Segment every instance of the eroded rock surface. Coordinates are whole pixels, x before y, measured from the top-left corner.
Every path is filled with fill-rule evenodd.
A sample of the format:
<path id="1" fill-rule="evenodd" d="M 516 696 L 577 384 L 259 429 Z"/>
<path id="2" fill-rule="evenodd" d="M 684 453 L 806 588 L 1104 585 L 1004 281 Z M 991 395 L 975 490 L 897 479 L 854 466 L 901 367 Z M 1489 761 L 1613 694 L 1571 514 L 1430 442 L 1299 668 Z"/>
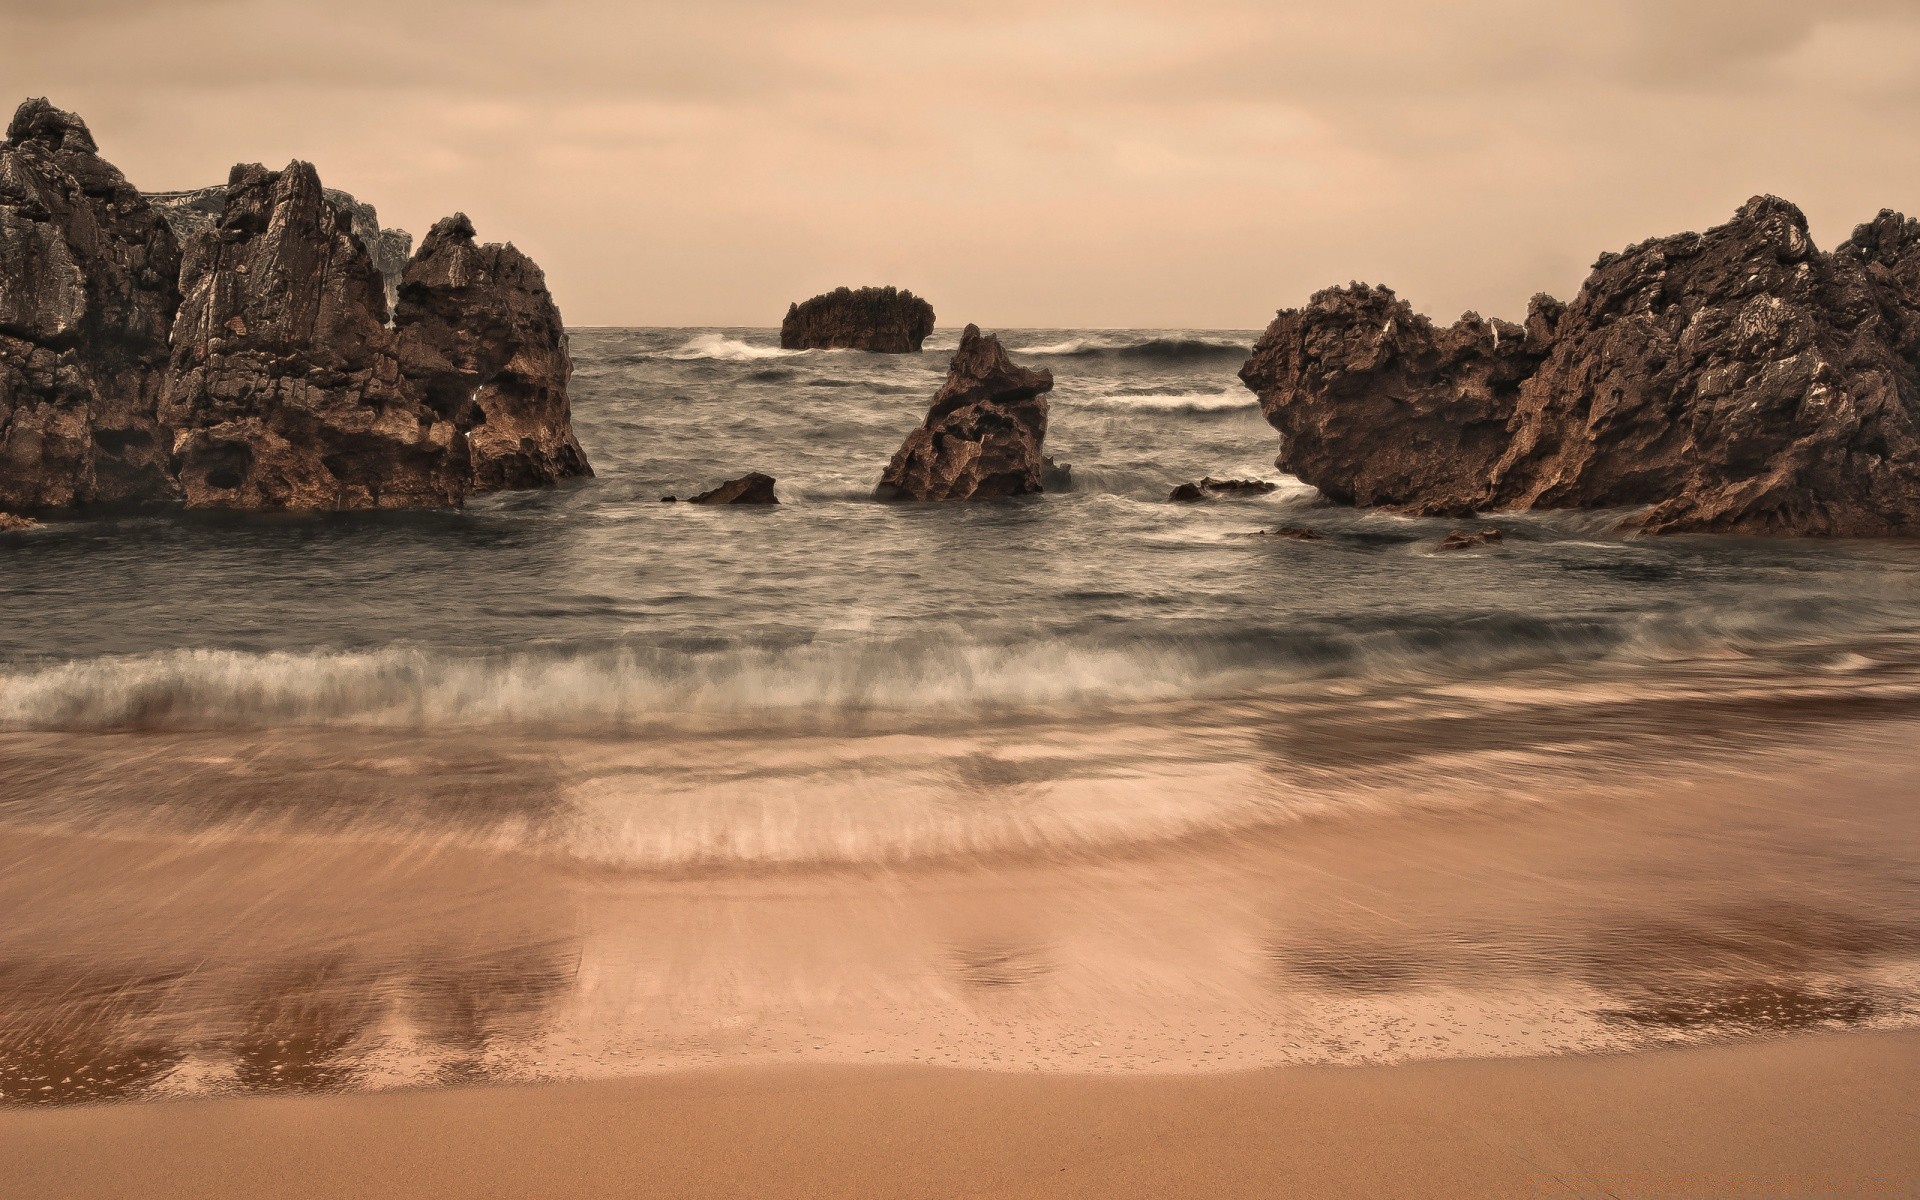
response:
<path id="1" fill-rule="evenodd" d="M 1247 479 L 1218 479 L 1208 476 L 1196 483 L 1189 482 L 1178 485 L 1170 492 L 1169 499 L 1176 502 L 1196 502 L 1217 496 L 1254 495 L 1269 494 L 1277 490 L 1278 485 L 1267 481 Z"/>
<path id="2" fill-rule="evenodd" d="M 839 288 L 790 307 L 781 327 L 781 347 L 787 349 L 851 349 L 889 353 L 916 353 L 935 327 L 935 314 L 931 305 L 911 292 L 890 287 Z"/>
<path id="3" fill-rule="evenodd" d="M 0 145 L 0 509 L 30 510 L 165 498 L 173 493 L 155 413 L 168 357 L 168 337 L 178 305 L 179 250 L 168 225 L 110 163 L 102 159 L 83 120 L 36 98 L 19 106 Z"/>
<path id="4" fill-rule="evenodd" d="M 328 202 L 312 165 L 296 162 L 280 172 L 245 164 L 233 170 L 221 219 L 188 248 L 182 274 L 183 294 L 160 419 L 174 431 L 173 454 L 179 483 L 191 506 L 251 509 L 345 509 L 455 505 L 469 487 L 465 446 L 454 421 L 432 410 L 403 374 L 394 333 L 386 327 L 385 287 L 362 242 L 351 234 L 350 218 Z"/>
<path id="5" fill-rule="evenodd" d="M 471 487 L 476 491 L 546 486 L 566 478 L 593 474 L 572 430 L 568 390 L 572 364 L 564 325 L 539 267 L 511 244 L 476 244 L 474 227 L 462 213 L 435 224 L 405 272 L 393 323 L 404 373 L 440 418 L 453 421 L 464 435 Z"/>
<path id="6" fill-rule="evenodd" d="M 1042 492 L 1048 463 L 1042 451 L 1048 418 L 1047 392 L 1054 386 L 1050 371 L 1025 369 L 1013 363 L 995 336 L 984 335 L 972 324 L 966 326 L 945 382 L 937 394 L 921 427 L 911 433 L 885 470 L 875 495 L 884 500 L 987 499 Z"/>
<path id="7" fill-rule="evenodd" d="M 354 234 L 360 238 L 384 281 L 390 310 L 396 303 L 402 275 L 413 252 L 413 237 L 407 230 L 381 227 L 376 208 L 341 190 L 328 188 L 323 193 L 337 208 L 349 214 Z M 143 194 L 166 219 L 182 246 L 218 224 L 224 211 L 227 188 L 223 185 L 180 192 L 152 192 Z"/>
<path id="8" fill-rule="evenodd" d="M 779 503 L 775 491 L 776 479 L 763 473 L 753 472 L 739 478 L 725 482 L 715 489 L 692 496 L 690 503 L 709 505 L 770 505 Z"/>
<path id="9" fill-rule="evenodd" d="M 1601 258 L 1575 300 L 1564 307 L 1537 297 L 1525 329 L 1469 316 L 1442 332 L 1385 290 L 1361 285 L 1318 294 L 1306 309 L 1279 313 L 1241 374 L 1285 440 L 1279 463 L 1339 502 L 1390 505 L 1427 515 L 1548 508 L 1634 508 L 1629 524 L 1648 531 L 1870 536 L 1920 533 L 1920 443 L 1913 414 L 1920 383 L 1920 226 L 1885 211 L 1830 255 L 1815 248 L 1800 210 L 1776 197 L 1749 200 L 1726 226 L 1649 241 Z"/>

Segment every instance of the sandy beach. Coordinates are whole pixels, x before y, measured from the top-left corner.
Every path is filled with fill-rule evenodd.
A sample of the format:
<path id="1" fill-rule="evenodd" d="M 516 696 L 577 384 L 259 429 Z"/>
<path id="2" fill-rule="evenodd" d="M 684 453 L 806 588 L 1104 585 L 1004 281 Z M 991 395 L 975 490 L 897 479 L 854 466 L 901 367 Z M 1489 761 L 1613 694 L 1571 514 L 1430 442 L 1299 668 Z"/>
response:
<path id="1" fill-rule="evenodd" d="M 1612 1056 L 1430 1063 L 1390 1067 L 1291 1067 L 1214 1076 L 1106 1077 L 1002 1074 L 907 1067 L 722 1069 L 617 1081 L 341 1096 L 214 1099 L 0 1113 L 0 1163 L 10 1196 L 57 1198 L 369 1197 L 841 1196 L 1096 1197 L 1920 1197 L 1920 1110 L 1911 1083 L 1920 1067 L 1920 1034 L 1851 1033 Z"/>

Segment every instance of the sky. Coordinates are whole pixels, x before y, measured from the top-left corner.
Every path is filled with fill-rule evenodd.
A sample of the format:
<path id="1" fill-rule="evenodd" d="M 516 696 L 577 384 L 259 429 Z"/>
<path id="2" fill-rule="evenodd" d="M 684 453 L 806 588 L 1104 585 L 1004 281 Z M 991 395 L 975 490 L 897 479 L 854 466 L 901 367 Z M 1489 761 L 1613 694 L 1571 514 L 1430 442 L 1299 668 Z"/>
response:
<path id="1" fill-rule="evenodd" d="M 897 283 L 930 299 L 943 326 L 1253 328 L 1325 286 L 1358 279 L 1391 285 L 1418 309 L 1448 320 L 1466 308 L 1517 319 L 1536 290 L 1571 296 L 1600 251 L 1725 220 L 1749 195 L 1770 191 L 1800 203 L 1826 246 L 1884 207 L 1920 212 L 1920 0 L 1484 0 L 1291 3 L 1286 0 L 966 0 L 698 0 L 383 0 L 0 0 L 0 76 L 20 98 L 42 95 L 86 118 L 105 154 L 147 191 L 222 183 L 232 162 L 302 159 L 418 237 L 438 217 L 465 210 L 486 240 L 512 241 L 539 261 L 570 325 L 777 325 L 788 303 L 840 284 Z"/>

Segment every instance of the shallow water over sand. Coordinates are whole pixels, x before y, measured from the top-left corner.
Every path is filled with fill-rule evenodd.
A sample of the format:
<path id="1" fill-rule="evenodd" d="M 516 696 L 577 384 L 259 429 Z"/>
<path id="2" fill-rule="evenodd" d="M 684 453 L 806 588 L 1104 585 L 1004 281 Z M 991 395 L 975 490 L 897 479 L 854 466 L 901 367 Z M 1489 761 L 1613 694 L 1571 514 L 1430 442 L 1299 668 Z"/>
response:
<path id="1" fill-rule="evenodd" d="M 588 331 L 578 336 L 578 426 L 601 477 L 565 492 L 497 497 L 464 513 L 295 520 L 127 517 L 60 524 L 0 544 L 0 1093 L 0 1102 L 52 1103 L 224 1090 L 322 1089 L 609 1074 L 743 1060 L 923 1061 L 1019 1070 L 1214 1070 L 1281 1062 L 1563 1052 L 1814 1027 L 1911 1023 L 1920 999 L 1920 550 L 1905 545 L 1621 539 L 1595 514 L 1508 519 L 1500 548 L 1444 555 L 1433 544 L 1449 525 L 1322 508 L 1295 483 L 1263 498 L 1171 506 L 1166 489 L 1201 475 L 1272 475 L 1273 438 L 1234 381 L 1234 334 L 1008 334 L 1059 377 L 1049 449 L 1075 467 L 1068 493 L 983 506 L 878 506 L 864 495 L 937 384 L 944 355 L 780 354 L 762 331 Z M 785 505 L 755 512 L 660 504 L 753 468 L 779 475 Z M 1314 526 L 1318 543 L 1251 536 L 1275 524 Z"/>

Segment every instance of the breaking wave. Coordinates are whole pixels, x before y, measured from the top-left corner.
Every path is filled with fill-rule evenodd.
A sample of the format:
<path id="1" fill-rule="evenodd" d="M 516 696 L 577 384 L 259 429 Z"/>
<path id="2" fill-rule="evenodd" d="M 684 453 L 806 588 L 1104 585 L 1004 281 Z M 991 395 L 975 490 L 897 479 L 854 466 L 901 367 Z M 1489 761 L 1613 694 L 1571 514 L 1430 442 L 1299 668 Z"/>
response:
<path id="1" fill-rule="evenodd" d="M 1097 335 L 1078 337 L 1035 346 L 1015 348 L 1017 353 L 1039 356 L 1074 357 L 1106 357 L 1176 361 L 1221 358 L 1244 359 L 1252 352 L 1248 343 L 1212 337 L 1165 336 L 1142 338 L 1119 335 Z"/>
<path id="2" fill-rule="evenodd" d="M 717 361 L 740 362 L 799 357 L 810 352 L 797 350 L 788 350 L 775 346 L 755 345 L 742 340 L 715 333 L 707 333 L 695 336 L 678 348 L 664 353 L 660 357 L 678 361 Z"/>
<path id="3" fill-rule="evenodd" d="M 1129 412 L 1201 415 L 1248 412 L 1257 412 L 1257 402 L 1254 396 L 1243 387 L 1236 386 L 1216 391 L 1140 392 L 1115 392 L 1088 398 L 1077 402 L 1081 407 Z"/>

